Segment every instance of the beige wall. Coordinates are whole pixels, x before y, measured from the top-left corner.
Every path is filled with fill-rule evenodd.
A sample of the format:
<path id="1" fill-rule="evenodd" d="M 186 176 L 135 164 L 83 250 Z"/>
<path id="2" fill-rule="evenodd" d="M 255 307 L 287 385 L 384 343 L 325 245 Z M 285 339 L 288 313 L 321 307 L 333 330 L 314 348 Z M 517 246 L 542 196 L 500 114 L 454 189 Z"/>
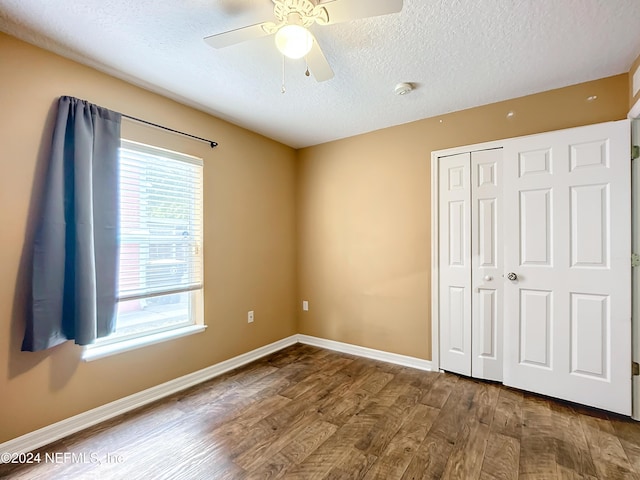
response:
<path id="1" fill-rule="evenodd" d="M 430 153 L 434 150 L 625 118 L 628 110 L 628 75 L 623 75 L 428 119 L 301 150 L 299 154 L 298 195 L 298 291 L 301 299 L 308 300 L 310 309 L 299 316 L 299 329 L 302 333 L 425 359 L 431 359 L 430 277 Z M 586 97 L 597 94 L 597 101 L 587 102 Z M 508 111 L 516 112 L 512 119 L 505 118 Z M 411 101 L 409 96 L 397 101 Z"/>
<path id="2" fill-rule="evenodd" d="M 288 147 L 2 34 L 0 38 L 0 262 L 0 443 L 81 412 L 216 363 L 296 333 L 295 196 L 296 152 Z M 50 140 L 54 102 L 60 94 L 82 98 L 105 107 L 219 141 L 220 146 L 212 151 L 207 145 L 155 129 L 123 122 L 124 137 L 204 157 L 205 265 L 205 304 L 206 332 L 89 363 L 80 361 L 81 349 L 69 342 L 45 352 L 25 353 L 19 351 L 24 326 L 25 304 L 29 294 L 28 280 L 31 245 L 47 147 Z M 246 323 L 246 311 L 255 309 L 256 321 L 250 325 Z"/>

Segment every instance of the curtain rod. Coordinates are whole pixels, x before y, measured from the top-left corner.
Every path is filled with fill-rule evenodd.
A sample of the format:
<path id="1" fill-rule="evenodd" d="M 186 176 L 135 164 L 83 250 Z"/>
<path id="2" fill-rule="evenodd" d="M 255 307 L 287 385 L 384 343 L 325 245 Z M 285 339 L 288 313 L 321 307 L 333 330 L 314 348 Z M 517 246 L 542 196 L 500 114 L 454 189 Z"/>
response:
<path id="1" fill-rule="evenodd" d="M 181 135 L 195 139 L 209 144 L 211 148 L 218 146 L 218 143 L 215 141 L 200 137 L 187 133 L 167 127 L 144 120 L 131 116 L 121 113 L 121 116 L 128 119 L 138 122 L 146 124 L 151 126 L 165 130 Z"/>

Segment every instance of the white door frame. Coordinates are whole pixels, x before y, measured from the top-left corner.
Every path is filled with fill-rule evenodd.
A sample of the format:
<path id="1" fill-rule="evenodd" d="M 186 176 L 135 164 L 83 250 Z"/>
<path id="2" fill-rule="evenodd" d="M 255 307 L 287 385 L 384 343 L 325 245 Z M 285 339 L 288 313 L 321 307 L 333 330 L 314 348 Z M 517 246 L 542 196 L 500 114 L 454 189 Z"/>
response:
<path id="1" fill-rule="evenodd" d="M 431 154 L 431 270 L 432 274 L 431 279 L 431 299 L 432 303 L 431 314 L 432 358 L 431 362 L 432 370 L 436 371 L 440 370 L 439 325 L 439 219 L 439 190 L 438 183 L 440 171 L 438 158 L 475 151 L 502 148 L 506 140 L 494 141 L 434 151 Z"/>
<path id="2" fill-rule="evenodd" d="M 633 361 L 640 363 L 640 293 L 637 292 L 640 288 L 640 267 L 632 268 L 632 357 Z M 637 217 L 640 213 L 640 159 L 635 159 L 632 164 L 632 252 L 640 255 L 640 221 Z M 632 122 L 632 144 L 636 145 L 640 145 L 640 100 L 638 100 L 629 112 L 628 117 Z M 640 377 L 637 376 L 632 378 L 632 418 L 636 420 L 640 421 Z"/>

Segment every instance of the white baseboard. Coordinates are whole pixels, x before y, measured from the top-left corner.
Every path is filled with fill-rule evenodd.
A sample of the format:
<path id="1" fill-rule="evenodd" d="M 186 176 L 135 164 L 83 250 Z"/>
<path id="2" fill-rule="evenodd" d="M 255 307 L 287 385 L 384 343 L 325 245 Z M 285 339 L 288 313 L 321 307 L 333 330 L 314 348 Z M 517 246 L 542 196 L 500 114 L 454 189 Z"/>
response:
<path id="1" fill-rule="evenodd" d="M 402 355 L 355 345 L 316 337 L 301 334 L 297 334 L 297 342 L 328 349 L 344 353 L 352 354 L 358 356 L 400 365 L 422 370 L 431 371 L 431 361 L 409 356 Z"/>
<path id="2" fill-rule="evenodd" d="M 0 453 L 24 453 L 29 452 L 72 434 L 175 393 L 211 379 L 224 373 L 251 362 L 289 346 L 297 343 L 297 334 L 235 357 L 206 368 L 117 400 L 66 419 L 0 444 Z"/>
<path id="3" fill-rule="evenodd" d="M 0 444 L 0 454 L 5 453 L 17 454 L 30 452 L 72 434 L 198 384 L 294 344 L 301 343 L 359 356 L 427 371 L 431 370 L 431 362 L 416 358 L 306 335 L 297 334 L 198 371 L 183 376 L 82 413 Z"/>

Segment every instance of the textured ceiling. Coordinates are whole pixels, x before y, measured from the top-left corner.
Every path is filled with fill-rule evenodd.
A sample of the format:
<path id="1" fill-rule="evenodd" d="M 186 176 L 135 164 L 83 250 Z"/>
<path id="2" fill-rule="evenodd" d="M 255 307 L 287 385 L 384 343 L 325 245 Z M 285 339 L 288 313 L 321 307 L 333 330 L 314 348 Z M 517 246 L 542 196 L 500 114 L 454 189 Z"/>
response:
<path id="1" fill-rule="evenodd" d="M 406 0 L 400 13 L 325 26 L 314 25 L 312 29 L 336 75 L 322 84 L 304 75 L 304 60 L 286 62 L 286 94 L 281 93 L 282 59 L 269 36 L 219 50 L 211 48 L 202 40 L 205 36 L 272 19 L 272 0 L 0 0 L 0 30 L 174 99 L 297 148 L 317 144 L 415 120 L 626 72 L 640 51 L 640 0 Z M 398 82 L 413 82 L 417 90 L 400 98 L 392 92 Z"/>

